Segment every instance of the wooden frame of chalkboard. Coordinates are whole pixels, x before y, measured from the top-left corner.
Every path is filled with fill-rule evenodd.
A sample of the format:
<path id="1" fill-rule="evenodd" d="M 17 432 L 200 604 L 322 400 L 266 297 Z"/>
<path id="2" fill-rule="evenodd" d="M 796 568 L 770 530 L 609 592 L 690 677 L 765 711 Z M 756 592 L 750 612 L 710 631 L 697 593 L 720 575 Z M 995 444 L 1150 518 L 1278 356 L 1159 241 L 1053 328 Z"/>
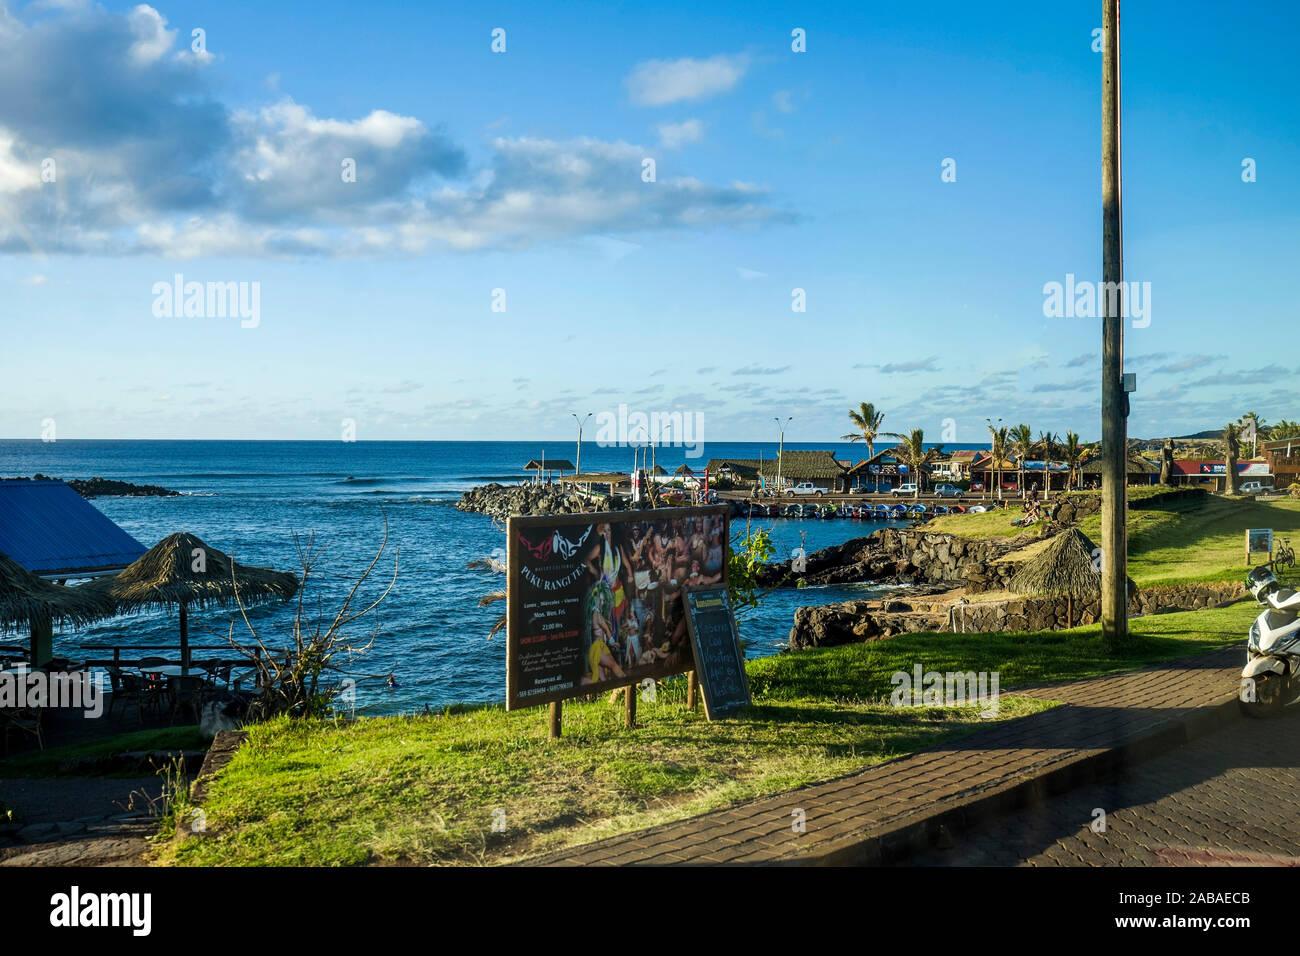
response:
<path id="1" fill-rule="evenodd" d="M 623 678 L 614 676 L 590 683 L 555 677 L 553 690 L 529 684 L 520 662 L 526 647 L 536 647 L 538 634 L 560 632 L 559 646 L 567 642 L 565 632 L 573 631 L 581 625 L 573 616 L 574 603 L 587 587 L 580 575 L 582 553 L 572 551 L 567 558 L 560 553 L 584 546 L 583 529 L 603 524 L 618 525 L 642 522 L 658 523 L 684 519 L 708 518 L 720 526 L 724 545 L 720 585 L 725 589 L 728 573 L 725 548 L 729 545 L 729 508 L 725 505 L 653 509 L 630 512 L 603 512 L 509 517 L 507 524 L 507 643 L 506 710 L 559 702 L 566 698 L 602 694 L 619 687 L 634 686 L 646 678 L 659 679 L 693 669 L 694 660 L 637 669 Z M 551 617 L 543 624 L 529 617 L 532 611 L 525 599 L 521 578 L 527 566 L 555 574 L 558 579 Z M 560 549 L 545 532 L 558 531 L 567 539 Z M 537 557 L 532 548 L 542 548 L 546 557 Z M 685 587 L 676 587 L 675 595 L 684 594 Z M 548 626 L 552 620 L 561 626 Z M 540 530 L 545 540 L 536 535 Z"/>
<path id="2" fill-rule="evenodd" d="M 696 673 L 708 720 L 724 717 L 752 704 L 743 654 L 726 585 L 687 588 L 683 593 L 687 628 L 691 641 Z M 699 619 L 706 601 L 713 606 L 706 608 L 711 620 L 703 628 Z"/>

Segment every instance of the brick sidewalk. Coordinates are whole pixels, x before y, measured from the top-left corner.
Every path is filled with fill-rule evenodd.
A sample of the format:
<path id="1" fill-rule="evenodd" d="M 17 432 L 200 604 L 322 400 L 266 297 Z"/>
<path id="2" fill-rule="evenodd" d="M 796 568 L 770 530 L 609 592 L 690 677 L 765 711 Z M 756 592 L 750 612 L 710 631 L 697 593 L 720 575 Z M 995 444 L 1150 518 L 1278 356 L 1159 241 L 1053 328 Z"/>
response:
<path id="1" fill-rule="evenodd" d="M 1235 647 L 1134 672 L 1065 684 L 1005 690 L 1006 696 L 1033 696 L 1062 702 L 1052 710 L 1016 720 L 857 773 L 673 823 L 621 835 L 523 861 L 524 865 L 735 864 L 875 864 L 943 843 L 950 831 L 963 829 L 987 817 L 1090 782 L 1110 772 L 1176 747 L 1234 717 L 1243 648 Z M 805 833 L 795 832 L 799 810 L 803 815 Z"/>

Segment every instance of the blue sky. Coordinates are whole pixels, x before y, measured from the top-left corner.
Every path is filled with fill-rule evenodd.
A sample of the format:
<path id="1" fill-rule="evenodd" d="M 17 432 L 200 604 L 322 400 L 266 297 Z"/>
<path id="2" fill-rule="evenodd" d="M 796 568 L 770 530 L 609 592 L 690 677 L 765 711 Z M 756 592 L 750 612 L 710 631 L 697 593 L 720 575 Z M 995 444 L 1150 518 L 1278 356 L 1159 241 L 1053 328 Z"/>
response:
<path id="1" fill-rule="evenodd" d="M 359 439 L 568 438 L 572 411 L 701 411 L 707 440 L 772 439 L 774 416 L 793 416 L 787 439 L 825 442 L 848 431 L 847 409 L 873 400 L 892 429 L 924 428 L 935 440 L 949 419 L 960 443 L 983 439 L 985 417 L 1099 436 L 1099 320 L 1043 316 L 1045 283 L 1100 279 L 1099 54 L 1091 50 L 1099 2 L 829 6 L 659 3 L 610 9 L 604 4 L 439 5 L 318 3 L 300 10 L 247 3 L 0 3 L 0 436 L 37 437 L 52 418 L 60 438 L 336 438 L 349 418 Z M 1296 417 L 1296 277 L 1300 248 L 1300 116 L 1294 58 L 1300 16 L 1294 4 L 1131 3 L 1123 18 L 1125 278 L 1150 284 L 1150 325 L 1127 329 L 1128 368 L 1139 373 L 1130 433 L 1153 438 L 1214 427 L 1253 409 L 1267 420 Z M 158 316 L 156 284 L 185 281 L 259 284 L 256 327 L 229 316 Z M 791 51 L 792 29 L 806 30 L 806 52 Z M 805 289 L 806 312 L 791 311 L 793 289 Z M 493 29 L 505 29 L 505 53 L 491 51 Z M 1256 182 L 1242 182 L 1243 159 L 1256 161 Z M 341 164 L 355 159 L 356 182 L 342 182 Z M 955 160 L 956 182 L 941 181 L 944 159 Z M 642 181 L 644 159 L 655 160 L 655 182 Z M 505 290 L 505 312 L 492 312 L 495 289 Z M 42 181 L 42 161 L 53 158 L 54 182 Z"/>

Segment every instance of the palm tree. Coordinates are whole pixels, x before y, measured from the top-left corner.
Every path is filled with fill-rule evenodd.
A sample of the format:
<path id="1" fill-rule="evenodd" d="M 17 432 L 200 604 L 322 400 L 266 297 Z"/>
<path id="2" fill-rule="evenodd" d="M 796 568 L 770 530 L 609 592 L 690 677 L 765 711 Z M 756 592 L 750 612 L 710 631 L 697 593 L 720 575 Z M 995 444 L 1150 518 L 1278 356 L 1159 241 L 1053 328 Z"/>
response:
<path id="1" fill-rule="evenodd" d="M 923 428 L 915 428 L 905 435 L 898 433 L 889 433 L 902 440 L 894 450 L 895 454 L 907 465 L 913 477 L 914 489 L 913 497 L 918 499 L 921 485 L 921 471 L 928 464 L 936 459 L 942 453 L 942 446 L 937 446 L 927 449 L 925 448 Z"/>
<path id="2" fill-rule="evenodd" d="M 1025 498 L 1024 473 L 1024 462 L 1034 446 L 1032 431 L 1028 425 L 1023 423 L 1014 427 L 1010 432 L 1011 444 L 1011 449 L 1018 459 L 1018 485 L 1021 498 Z"/>
<path id="3" fill-rule="evenodd" d="M 994 470 L 998 501 L 1002 500 L 1001 463 L 1005 460 L 1009 442 L 1009 427 L 996 428 L 990 425 L 991 441 L 990 453 Z"/>
<path id="4" fill-rule="evenodd" d="M 1068 469 L 1067 476 L 1067 490 L 1073 487 L 1076 469 L 1083 455 L 1084 450 L 1078 434 L 1072 430 L 1068 430 L 1065 437 L 1064 452 Z"/>
<path id="5" fill-rule="evenodd" d="M 1300 422 L 1282 419 L 1268 428 L 1268 435 L 1271 440 L 1294 438 L 1300 438 Z"/>
<path id="6" fill-rule="evenodd" d="M 849 416 L 858 431 L 842 436 L 842 440 L 853 442 L 864 441 L 868 446 L 869 458 L 874 456 L 874 442 L 880 434 L 880 428 L 884 417 L 883 412 L 877 412 L 872 403 L 862 402 L 858 411 L 850 410 Z"/>
<path id="7" fill-rule="evenodd" d="M 1238 423 L 1232 422 L 1225 427 L 1223 437 L 1227 448 L 1225 465 L 1226 469 L 1226 483 L 1225 490 L 1227 494 L 1235 495 L 1238 491 L 1238 484 L 1237 463 L 1240 455 L 1241 427 Z"/>

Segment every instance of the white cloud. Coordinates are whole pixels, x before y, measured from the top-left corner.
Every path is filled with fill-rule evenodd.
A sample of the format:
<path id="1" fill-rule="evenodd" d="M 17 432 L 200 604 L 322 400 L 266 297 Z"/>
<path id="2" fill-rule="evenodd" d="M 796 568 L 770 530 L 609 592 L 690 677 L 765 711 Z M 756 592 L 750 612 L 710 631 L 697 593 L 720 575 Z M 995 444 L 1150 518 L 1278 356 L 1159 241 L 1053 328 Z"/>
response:
<path id="1" fill-rule="evenodd" d="M 749 59 L 745 54 L 729 55 L 721 54 L 705 59 L 650 60 L 638 64 L 625 80 L 633 104 L 648 106 L 660 106 L 678 102 L 702 100 L 731 91 L 743 77 L 749 66 Z"/>
<path id="2" fill-rule="evenodd" d="M 779 90 L 772 95 L 772 101 L 774 108 L 783 113 L 793 113 L 794 107 L 789 90 Z"/>
<path id="3" fill-rule="evenodd" d="M 657 126 L 661 146 L 667 149 L 676 149 L 686 144 L 699 143 L 704 139 L 704 125 L 700 120 L 692 118 L 679 123 L 662 123 Z"/>
<path id="4" fill-rule="evenodd" d="M 754 279 L 766 277 L 766 273 L 742 267 L 737 267 L 737 272 L 740 278 L 745 279 Z"/>
<path id="5" fill-rule="evenodd" d="M 155 62 L 167 54 L 171 49 L 176 39 L 176 30 L 167 30 L 167 21 L 157 10 L 146 4 L 140 4 L 131 10 L 127 17 L 127 21 L 134 38 L 129 50 L 130 59 L 138 66 L 146 66 Z"/>
<path id="6" fill-rule="evenodd" d="M 196 256 L 397 256 L 437 249 L 509 248 L 573 238 L 639 242 L 639 232 L 745 225 L 793 218 L 772 208 L 768 189 L 743 182 L 715 185 L 690 176 L 662 177 L 651 186 L 640 180 L 646 145 L 581 137 L 565 140 L 498 136 L 477 166 L 447 134 L 416 117 L 376 108 L 354 119 L 321 116 L 286 95 L 271 104 L 235 110 L 220 101 L 206 61 L 193 55 L 154 7 L 141 4 L 123 15 L 95 5 L 61 6 L 66 0 L 46 0 L 47 13 L 33 26 L 13 18 L 0 0 L 0 237 L 0 253 Z M 640 64 L 629 83 L 646 103 L 713 95 L 736 85 L 747 65 L 744 56 Z M 699 142 L 704 123 L 688 119 L 658 127 L 663 144 Z M 40 182 L 40 163 L 47 156 L 57 160 L 57 188 Z M 340 175 L 348 159 L 355 160 L 355 182 Z"/>

